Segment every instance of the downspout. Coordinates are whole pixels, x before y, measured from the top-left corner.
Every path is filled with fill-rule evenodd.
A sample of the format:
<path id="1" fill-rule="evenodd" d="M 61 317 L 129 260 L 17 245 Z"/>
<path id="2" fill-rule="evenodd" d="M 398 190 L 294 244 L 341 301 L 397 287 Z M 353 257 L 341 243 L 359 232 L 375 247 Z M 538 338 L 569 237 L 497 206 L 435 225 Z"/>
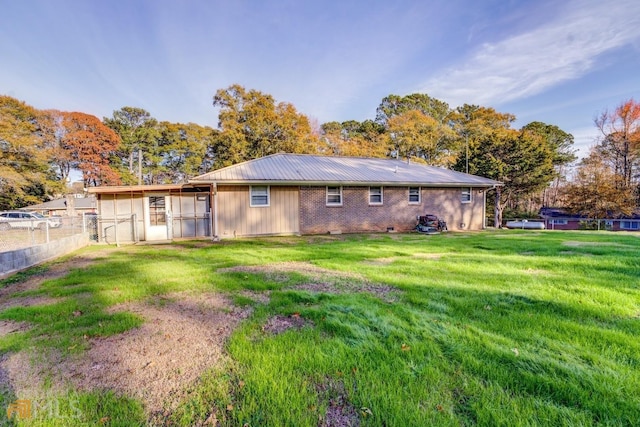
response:
<path id="1" fill-rule="evenodd" d="M 218 199 L 217 184 L 215 181 L 212 185 L 213 199 L 213 241 L 220 241 L 218 226 Z"/>

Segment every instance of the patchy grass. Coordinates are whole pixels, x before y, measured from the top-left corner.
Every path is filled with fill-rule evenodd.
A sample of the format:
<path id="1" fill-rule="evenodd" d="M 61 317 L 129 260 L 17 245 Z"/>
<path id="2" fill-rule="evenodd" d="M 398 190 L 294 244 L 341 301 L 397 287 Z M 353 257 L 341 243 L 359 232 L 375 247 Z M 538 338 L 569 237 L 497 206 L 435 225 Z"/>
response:
<path id="1" fill-rule="evenodd" d="M 0 321 L 27 322 L 31 326 L 0 337 L 0 350 L 5 353 L 23 350 L 83 355 L 89 338 L 115 336 L 140 325 L 143 320 L 133 313 L 109 311 L 110 306 L 183 291 L 228 293 L 238 305 L 254 307 L 253 315 L 238 328 L 228 341 L 226 360 L 204 373 L 175 409 L 147 421 L 159 424 L 191 426 L 201 423 L 235 426 L 416 425 L 636 425 L 640 417 L 640 277 L 640 239 L 634 234 L 586 232 L 577 233 L 508 231 L 468 234 L 293 237 L 227 241 L 209 245 L 186 242 L 166 247 L 128 247 L 110 250 L 109 256 L 34 288 L 12 294 L 10 298 L 37 296 L 57 299 L 50 304 L 8 308 L 0 312 Z M 104 390 L 56 395 L 68 415 L 80 407 L 72 424 L 108 425 L 143 424 L 148 416 L 137 401 Z M 38 417 L 34 425 L 67 425 L 54 415 Z M 2 411 L 19 396 L 8 387 L 3 394 Z M 274 318 L 281 325 L 292 324 L 273 333 Z M 24 279 L 9 278 L 3 285 L 10 286 Z M 393 288 L 393 299 L 383 298 Z"/>

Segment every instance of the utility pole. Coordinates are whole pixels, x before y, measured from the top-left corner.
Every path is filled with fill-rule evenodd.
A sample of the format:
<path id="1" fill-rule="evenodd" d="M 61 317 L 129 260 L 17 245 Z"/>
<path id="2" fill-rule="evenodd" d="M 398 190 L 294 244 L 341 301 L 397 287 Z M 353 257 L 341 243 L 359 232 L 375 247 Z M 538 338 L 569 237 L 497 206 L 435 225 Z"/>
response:
<path id="1" fill-rule="evenodd" d="M 138 185 L 142 185 L 142 151 L 140 148 L 138 151 Z"/>
<path id="2" fill-rule="evenodd" d="M 465 134 L 466 150 L 466 172 L 468 175 L 469 171 L 469 148 L 468 139 L 468 135 Z"/>

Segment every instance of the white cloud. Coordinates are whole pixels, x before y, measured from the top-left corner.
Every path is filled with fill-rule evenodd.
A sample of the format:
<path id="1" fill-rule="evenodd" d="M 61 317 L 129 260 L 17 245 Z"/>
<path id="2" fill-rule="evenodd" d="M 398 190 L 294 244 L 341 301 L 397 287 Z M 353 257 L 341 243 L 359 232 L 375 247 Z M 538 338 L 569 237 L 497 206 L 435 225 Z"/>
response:
<path id="1" fill-rule="evenodd" d="M 538 94 L 561 82 L 581 77 L 594 68 L 598 56 L 618 48 L 637 42 L 640 38 L 640 2 L 633 0 L 607 2 L 572 1 L 549 23 L 527 33 L 520 34 L 497 43 L 482 45 L 466 62 L 445 70 L 422 85 L 420 90 L 445 100 L 452 105 L 467 103 L 487 104 L 502 103 Z"/>

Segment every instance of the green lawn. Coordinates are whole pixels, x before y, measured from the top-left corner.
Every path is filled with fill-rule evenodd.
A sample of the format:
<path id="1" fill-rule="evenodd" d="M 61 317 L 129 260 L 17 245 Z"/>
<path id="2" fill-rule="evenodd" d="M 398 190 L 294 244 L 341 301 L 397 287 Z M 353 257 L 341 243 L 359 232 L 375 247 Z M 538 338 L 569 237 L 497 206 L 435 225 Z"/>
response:
<path id="1" fill-rule="evenodd" d="M 85 352 L 86 337 L 109 336 L 138 326 L 143 320 L 131 313 L 109 314 L 108 306 L 181 290 L 226 292 L 239 304 L 253 304 L 254 312 L 232 336 L 226 349 L 229 359 L 222 366 L 212 366 L 185 399 L 164 421 L 168 424 L 190 426 L 205 422 L 213 412 L 220 426 L 316 426 L 332 411 L 343 411 L 364 426 L 533 426 L 640 425 L 640 236 L 631 234 L 602 232 L 538 232 L 504 231 L 468 234 L 287 237 L 229 241 L 208 245 L 186 241 L 170 247 L 139 246 L 119 248 L 86 269 L 71 271 L 66 277 L 48 281 L 20 296 L 64 297 L 52 305 L 10 308 L 0 312 L 0 320 L 29 321 L 34 328 L 0 338 L 1 353 L 32 349 L 45 353 L 53 348 L 65 354 Z M 69 393 L 59 397 L 61 414 L 82 413 L 80 418 L 41 417 L 21 425 L 68 425 L 80 420 L 86 425 L 144 425 L 146 421 L 141 402 L 111 393 Z M 256 272 L 228 271 L 228 267 L 271 264 L 285 262 L 309 263 L 325 272 L 320 278 L 306 271 Z M 265 333 L 264 324 L 275 315 L 305 319 L 307 326 L 277 334 Z M 343 293 L 316 292 L 301 285 L 320 282 Z M 270 295 L 266 305 L 239 294 L 246 290 Z M 0 413 L 17 397 L 5 391 Z M 4 281 L 4 285 L 28 278 L 29 272 Z M 398 292 L 361 292 L 370 289 L 386 289 L 385 284 Z M 85 313 L 74 322 L 73 312 Z"/>

